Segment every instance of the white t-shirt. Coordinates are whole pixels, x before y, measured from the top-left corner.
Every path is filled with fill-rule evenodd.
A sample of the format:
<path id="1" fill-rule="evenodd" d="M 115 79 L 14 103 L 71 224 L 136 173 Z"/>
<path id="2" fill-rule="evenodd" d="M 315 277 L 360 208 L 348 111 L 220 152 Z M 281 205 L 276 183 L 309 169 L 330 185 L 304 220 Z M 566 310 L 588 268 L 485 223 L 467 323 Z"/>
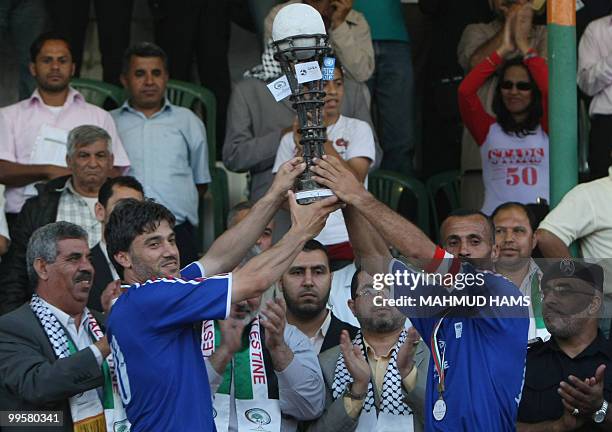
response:
<path id="1" fill-rule="evenodd" d="M 375 159 L 375 144 L 373 135 L 369 124 L 361 120 L 347 117 L 341 115 L 336 123 L 327 127 L 328 138 L 333 144 L 335 149 L 344 160 L 349 160 L 356 157 L 364 157 L 370 159 L 373 163 Z M 349 240 L 341 210 L 337 210 L 328 217 L 325 227 L 315 239 L 325 245 L 339 244 Z M 293 139 L 293 133 L 289 132 L 282 137 L 277 153 L 272 172 L 276 173 L 282 164 L 294 157 L 296 153 L 296 148 Z"/>
<path id="2" fill-rule="evenodd" d="M 612 293 L 612 239 L 612 166 L 607 177 L 577 185 L 566 194 L 561 201 L 546 217 L 539 225 L 539 229 L 544 229 L 554 234 L 568 247 L 574 240 L 580 240 L 580 245 L 582 256 L 590 261 L 598 262 L 604 268 L 604 293 Z"/>
<path id="3" fill-rule="evenodd" d="M 62 106 L 51 106 L 46 104 L 42 104 L 48 109 L 49 109 L 56 118 L 59 115 L 63 108 L 63 104 Z"/>
<path id="4" fill-rule="evenodd" d="M 482 160 L 483 178 L 485 189 L 485 198 L 482 211 L 489 216 L 497 206 L 509 201 L 515 201 L 525 204 L 536 203 L 538 198 L 543 198 L 549 201 L 549 137 L 539 125 L 534 134 L 520 137 L 504 133 L 499 124 L 495 123 L 491 126 L 484 143 L 480 148 Z"/>

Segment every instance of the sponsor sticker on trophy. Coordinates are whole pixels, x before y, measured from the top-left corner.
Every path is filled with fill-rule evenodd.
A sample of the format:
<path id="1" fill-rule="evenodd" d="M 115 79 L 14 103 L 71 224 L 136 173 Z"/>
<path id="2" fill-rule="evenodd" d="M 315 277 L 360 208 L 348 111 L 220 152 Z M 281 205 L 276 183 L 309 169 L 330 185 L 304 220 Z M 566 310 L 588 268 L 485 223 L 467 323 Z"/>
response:
<path id="1" fill-rule="evenodd" d="M 323 78 L 321 70 L 317 61 L 312 61 L 308 62 L 302 63 L 298 63 L 295 65 L 296 77 L 299 84 L 315 81 Z"/>
<path id="2" fill-rule="evenodd" d="M 269 84 L 267 86 L 270 91 L 277 102 L 282 100 L 291 95 L 291 90 L 289 82 L 286 76 L 287 75 L 283 75 L 277 79 Z"/>
<path id="3" fill-rule="evenodd" d="M 332 81 L 334 78 L 335 62 L 335 58 L 333 57 L 324 57 L 323 62 L 322 72 L 322 76 L 324 81 Z"/>

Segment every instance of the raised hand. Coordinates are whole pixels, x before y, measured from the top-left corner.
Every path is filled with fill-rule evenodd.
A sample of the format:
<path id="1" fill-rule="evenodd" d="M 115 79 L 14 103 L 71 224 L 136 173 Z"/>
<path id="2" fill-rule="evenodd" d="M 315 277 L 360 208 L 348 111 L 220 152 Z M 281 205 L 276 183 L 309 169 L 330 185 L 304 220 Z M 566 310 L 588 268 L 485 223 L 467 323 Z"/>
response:
<path id="1" fill-rule="evenodd" d="M 338 201 L 337 196 L 332 196 L 308 205 L 299 205 L 296 201 L 295 196 L 292 191 L 289 191 L 289 205 L 292 223 L 292 228 L 300 231 L 310 238 L 314 238 L 323 228 L 329 214 L 343 206 Z"/>
<path id="2" fill-rule="evenodd" d="M 290 364 L 293 359 L 293 352 L 286 343 L 284 337 L 284 333 L 286 322 L 286 305 L 284 299 L 280 298 L 267 301 L 266 306 L 260 313 L 267 319 L 260 320 L 260 324 L 265 328 L 265 345 L 270 353 L 271 358 L 274 369 L 278 371 L 282 371 Z"/>
<path id="3" fill-rule="evenodd" d="M 242 334 L 246 324 L 244 320 L 235 319 L 231 317 L 225 320 L 219 320 L 218 322 L 221 335 L 221 343 L 218 349 L 223 349 L 231 357 L 242 348 Z"/>
<path id="4" fill-rule="evenodd" d="M 497 52 L 500 57 L 505 58 L 516 50 L 516 47 L 514 37 L 514 32 L 516 16 L 516 10 L 512 9 L 506 13 L 506 18 L 504 23 L 502 43 L 498 49 Z"/>
<path id="5" fill-rule="evenodd" d="M 338 159 L 328 155 L 324 155 L 322 159 L 315 159 L 315 165 L 311 168 L 315 176 L 312 178 L 319 183 L 330 188 L 339 199 L 348 204 L 353 204 L 362 194 L 367 192 L 364 186 L 346 166 Z"/>
<path id="6" fill-rule="evenodd" d="M 284 335 L 286 320 L 286 304 L 282 298 L 275 298 L 277 299 L 267 301 L 265 308 L 261 309 L 261 314 L 265 316 L 266 320 L 261 320 L 260 323 L 266 329 L 265 336 L 265 343 L 267 348 L 271 351 L 285 344 Z"/>
<path id="7" fill-rule="evenodd" d="M 333 12 L 331 17 L 332 29 L 335 29 L 345 21 L 347 16 L 351 10 L 353 6 L 353 0 L 331 0 L 331 7 L 333 8 Z"/>
<path id="8" fill-rule="evenodd" d="M 344 358 L 347 369 L 353 378 L 352 391 L 357 394 L 364 394 L 367 390 L 371 375 L 371 369 L 362 352 L 361 347 L 352 344 L 352 342 L 347 331 L 343 330 L 340 336 L 340 348 Z"/>
<path id="9" fill-rule="evenodd" d="M 270 189 L 271 193 L 279 196 L 284 199 L 287 195 L 287 191 L 293 187 L 296 178 L 305 170 L 306 166 L 301 157 L 295 157 L 282 165 L 274 177 L 273 183 Z"/>
<path id="10" fill-rule="evenodd" d="M 419 343 L 420 337 L 418 333 L 414 327 L 411 327 L 408 331 L 407 337 L 399 350 L 397 358 L 397 365 L 403 380 L 411 372 L 414 366 L 414 355 L 416 351 L 416 347 Z"/>
<path id="11" fill-rule="evenodd" d="M 121 280 L 116 280 L 109 283 L 104 290 L 101 295 L 100 299 L 104 314 L 108 314 L 112 306 L 112 301 L 117 298 L 121 295 Z"/>
<path id="12" fill-rule="evenodd" d="M 525 55 L 531 47 L 529 38 L 533 25 L 533 18 L 534 12 L 531 1 L 528 1 L 517 7 L 513 24 L 514 30 L 513 28 L 514 40 L 517 48 Z"/>
<path id="13" fill-rule="evenodd" d="M 565 381 L 560 383 L 560 387 L 558 391 L 564 401 L 573 408 L 577 408 L 581 414 L 587 415 L 591 415 L 597 411 L 602 406 L 604 398 L 603 396 L 604 378 L 606 366 L 602 364 L 595 370 L 595 377 L 588 378 L 583 381 L 574 376 L 570 375 L 568 379 L 569 383 Z"/>

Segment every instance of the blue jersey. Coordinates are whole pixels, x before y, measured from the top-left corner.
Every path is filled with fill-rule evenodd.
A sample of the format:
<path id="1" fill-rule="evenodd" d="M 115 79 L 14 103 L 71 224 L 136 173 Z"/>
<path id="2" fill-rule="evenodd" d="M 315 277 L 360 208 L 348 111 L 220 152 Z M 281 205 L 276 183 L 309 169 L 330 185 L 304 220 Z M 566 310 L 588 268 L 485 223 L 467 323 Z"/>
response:
<path id="1" fill-rule="evenodd" d="M 178 431 L 215 431 L 211 396 L 205 365 L 193 324 L 203 320 L 224 319 L 229 315 L 231 296 L 231 274 L 202 279 L 203 273 L 198 263 L 192 263 L 181 271 L 182 279 L 159 279 L 133 285 L 113 305 L 107 324 L 107 334 L 116 367 L 119 389 L 133 431 L 158 431 L 163 432 Z"/>
<path id="2" fill-rule="evenodd" d="M 511 307 L 490 307 L 489 303 L 481 307 L 454 308 L 443 320 L 437 335 L 440 353 L 444 355 L 445 383 L 444 399 L 447 408 L 445 416 L 440 420 L 435 420 L 433 413 L 434 404 L 439 398 L 438 387 L 439 379 L 432 356 L 430 360 L 424 409 L 426 431 L 473 432 L 485 431 L 489 432 L 514 431 L 524 378 L 529 320 L 527 307 L 523 305 Z M 479 274 L 484 282 L 480 287 L 470 287 L 453 294 L 460 296 L 502 297 L 522 300 L 522 294 L 512 282 L 497 274 L 478 271 L 465 262 L 462 266 L 462 273 Z M 414 326 L 431 349 L 431 340 L 434 329 L 441 317 L 442 310 L 435 316 L 427 316 L 422 309 L 400 308 L 410 319 Z M 402 294 L 416 298 L 433 294 L 450 294 L 441 286 L 439 291 L 430 286 L 418 286 L 412 291 L 399 290 Z M 402 263 L 395 260 L 392 264 L 392 272 L 410 270 Z"/>

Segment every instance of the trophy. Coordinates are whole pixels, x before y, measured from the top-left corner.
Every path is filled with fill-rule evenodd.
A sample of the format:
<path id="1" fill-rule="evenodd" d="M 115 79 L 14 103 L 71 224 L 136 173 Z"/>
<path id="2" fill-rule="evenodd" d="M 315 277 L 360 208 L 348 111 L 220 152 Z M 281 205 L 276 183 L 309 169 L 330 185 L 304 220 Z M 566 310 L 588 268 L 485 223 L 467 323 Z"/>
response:
<path id="1" fill-rule="evenodd" d="M 320 185 L 312 179 L 313 158 L 322 158 L 324 145 L 327 139 L 326 128 L 323 123 L 324 85 L 320 68 L 324 59 L 330 64 L 326 57 L 330 52 L 325 26 L 319 12 L 306 4 L 297 3 L 285 6 L 278 13 L 273 24 L 272 38 L 276 52 L 274 57 L 280 64 L 282 70 L 288 81 L 291 92 L 290 99 L 297 112 L 301 142 L 306 169 L 296 180 L 296 199 L 299 204 L 309 204 L 332 195 L 332 191 Z"/>

